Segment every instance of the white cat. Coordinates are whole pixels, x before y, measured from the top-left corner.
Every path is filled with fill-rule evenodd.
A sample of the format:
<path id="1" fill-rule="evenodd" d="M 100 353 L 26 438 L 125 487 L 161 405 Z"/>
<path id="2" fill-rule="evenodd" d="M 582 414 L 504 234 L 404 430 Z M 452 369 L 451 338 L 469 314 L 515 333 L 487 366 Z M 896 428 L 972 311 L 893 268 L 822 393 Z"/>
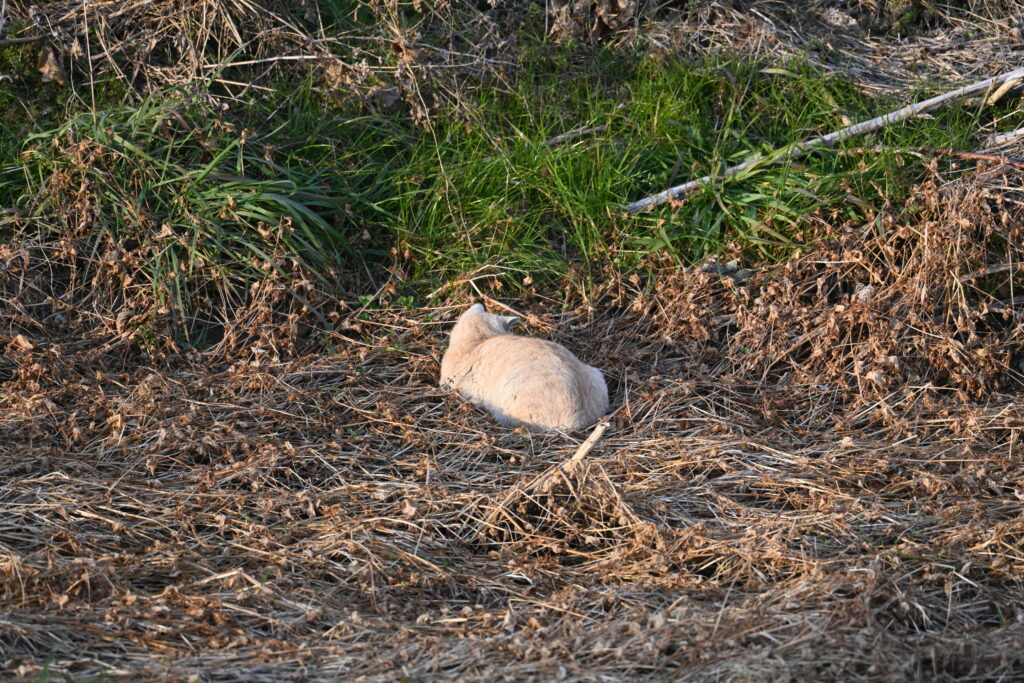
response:
<path id="1" fill-rule="evenodd" d="M 510 329 L 520 318 L 488 313 L 481 304 L 475 304 L 463 313 L 451 331 L 449 347 L 441 362 L 440 386 L 452 388 L 465 398 L 489 411 L 499 423 L 510 427 L 523 426 L 536 431 L 575 431 L 591 425 L 609 411 L 608 388 L 600 371 L 579 361 L 569 350 L 554 342 L 512 335 Z"/>

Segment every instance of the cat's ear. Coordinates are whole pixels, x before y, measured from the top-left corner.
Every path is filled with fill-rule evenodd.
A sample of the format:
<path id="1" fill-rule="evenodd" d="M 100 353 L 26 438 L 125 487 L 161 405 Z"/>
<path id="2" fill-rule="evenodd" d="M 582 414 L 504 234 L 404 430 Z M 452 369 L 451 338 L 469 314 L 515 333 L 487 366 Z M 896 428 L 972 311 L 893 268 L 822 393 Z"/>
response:
<path id="1" fill-rule="evenodd" d="M 480 303 L 475 303 L 470 308 L 465 311 L 465 313 L 485 313 L 485 307 Z"/>
<path id="2" fill-rule="evenodd" d="M 515 326 L 521 322 L 521 318 L 517 316 L 498 316 L 502 321 L 506 329 L 511 329 Z"/>

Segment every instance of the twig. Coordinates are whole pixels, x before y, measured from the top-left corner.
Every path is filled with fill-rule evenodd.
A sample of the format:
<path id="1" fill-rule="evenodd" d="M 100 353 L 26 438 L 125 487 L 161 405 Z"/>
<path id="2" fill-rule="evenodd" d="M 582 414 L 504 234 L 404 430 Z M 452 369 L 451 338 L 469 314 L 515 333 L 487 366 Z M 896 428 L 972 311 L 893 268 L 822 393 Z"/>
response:
<path id="1" fill-rule="evenodd" d="M 331 330 L 333 326 L 321 312 L 306 299 L 303 296 L 291 289 L 287 289 L 288 293 L 300 304 L 312 313 L 321 323 L 324 327 L 325 330 Z"/>
<path id="2" fill-rule="evenodd" d="M 544 141 L 544 145 L 552 147 L 567 141 L 588 135 L 605 131 L 610 125 L 606 123 L 601 125 L 590 127 L 574 129 L 562 134 L 556 135 Z M 612 109 L 613 112 L 623 108 L 625 105 L 621 103 Z"/>
<path id="3" fill-rule="evenodd" d="M 610 124 L 603 124 L 597 126 L 574 129 L 547 139 L 542 143 L 543 146 L 554 147 L 562 143 L 578 138 L 606 131 Z M 489 163 L 494 160 L 494 157 L 486 157 L 481 160 L 482 163 Z M 624 104 L 619 104 L 612 111 L 616 111 L 623 108 Z"/>
<path id="4" fill-rule="evenodd" d="M 567 476 L 571 476 L 578 464 L 590 453 L 607 430 L 610 425 L 608 421 L 602 421 L 596 425 L 589 437 L 582 443 L 570 459 L 560 466 L 561 471 Z"/>
<path id="5" fill-rule="evenodd" d="M 5 47 L 11 45 L 21 44 L 40 41 L 46 39 L 47 35 L 40 35 L 36 36 L 29 36 L 17 38 L 4 39 L 0 40 L 0 47 Z"/>
<path id="6" fill-rule="evenodd" d="M 575 129 L 559 135 L 549 138 L 542 143 L 542 146 L 553 147 L 564 142 L 591 134 L 601 132 L 608 128 L 608 123 L 603 125 L 586 128 Z M 481 163 L 491 163 L 496 158 L 489 156 L 481 159 Z"/>
<path id="7" fill-rule="evenodd" d="M 1024 169 L 1024 159 L 1000 155 L 963 151 L 945 148 L 920 148 L 924 151 L 942 155 L 951 156 L 966 160 L 981 161 L 990 161 L 994 163 L 1003 164 L 1020 169 Z"/>
<path id="8" fill-rule="evenodd" d="M 1024 304 L 1024 296 L 1018 296 L 996 301 L 990 302 L 986 304 L 990 310 L 997 312 L 1002 312 L 1008 309 L 1013 309 L 1020 305 Z"/>
<path id="9" fill-rule="evenodd" d="M 543 142 L 547 146 L 554 146 L 573 139 L 596 133 L 602 132 L 608 128 L 608 124 L 601 125 L 587 128 L 582 128 L 574 130 L 558 135 L 552 137 Z"/>
<path id="10" fill-rule="evenodd" d="M 1021 79 L 1020 77 L 1013 79 L 1008 79 L 989 96 L 985 101 L 986 105 L 990 106 L 996 103 L 1006 94 L 1020 83 Z"/>
<path id="11" fill-rule="evenodd" d="M 746 162 L 730 168 L 718 175 L 710 175 L 670 188 L 627 205 L 626 210 L 631 213 L 666 203 L 671 199 L 691 192 L 706 184 L 727 179 L 766 161 L 773 162 L 789 159 L 819 148 L 828 147 L 854 136 L 874 131 L 887 125 L 935 109 L 952 101 L 994 89 L 999 92 L 1005 84 L 1024 80 L 1024 68 L 1014 70 L 902 108 L 870 120 L 852 125 L 824 136 L 813 138 L 784 147 L 767 155 L 760 155 Z"/>
<path id="12" fill-rule="evenodd" d="M 471 273 L 464 277 L 446 282 L 430 293 L 427 298 L 430 299 L 434 298 L 451 288 L 467 284 L 471 285 L 480 296 L 484 296 L 474 284 L 477 280 L 492 278 L 496 278 L 500 272 L 516 272 L 525 273 L 526 271 L 515 268 L 493 264 L 486 264 L 477 268 Z M 490 272 L 485 271 L 492 270 L 498 271 L 498 273 Z"/>
<path id="13" fill-rule="evenodd" d="M 484 299 L 489 305 L 489 306 L 499 308 L 515 315 L 525 320 L 529 316 L 510 306 L 489 296 L 481 293 L 477 290 L 480 297 Z"/>
<path id="14" fill-rule="evenodd" d="M 978 269 L 958 278 L 959 282 L 963 283 L 1007 271 L 1014 271 L 1022 266 L 1018 263 L 1004 263 Z"/>
<path id="15" fill-rule="evenodd" d="M 226 67 L 235 67 L 273 63 L 285 61 L 303 61 L 324 59 L 324 55 L 284 55 L 280 56 L 235 62 L 228 62 L 204 65 L 201 68 L 208 70 L 220 69 Z"/>
<path id="16" fill-rule="evenodd" d="M 485 529 L 494 528 L 499 518 L 508 514 L 514 507 L 516 502 L 524 496 L 531 498 L 537 495 L 549 495 L 558 480 L 568 483 L 580 462 L 590 453 L 611 424 L 607 419 L 597 424 L 590 435 L 577 449 L 571 457 L 562 463 L 550 467 L 527 483 L 519 482 L 510 488 L 496 505 L 490 506 L 477 528 L 476 535 L 481 538 L 485 536 Z"/>
<path id="17" fill-rule="evenodd" d="M 998 134 L 991 136 L 991 144 L 994 146 L 1000 146 L 1014 141 L 1023 137 L 1024 137 L 1024 127 L 1016 130 L 1005 133 Z"/>
<path id="18" fill-rule="evenodd" d="M 556 477 L 571 487 L 569 479 L 573 476 L 578 465 L 594 448 L 610 426 L 610 422 L 606 419 L 596 425 L 592 432 L 569 459 L 562 463 L 547 470 L 530 483 L 524 490 L 530 490 L 545 494 L 550 493 L 556 484 Z"/>
<path id="19" fill-rule="evenodd" d="M 469 283 L 476 291 L 479 297 L 483 299 L 491 308 L 499 308 L 513 314 L 526 322 L 529 326 L 544 329 L 551 329 L 550 325 L 548 325 L 535 316 L 529 314 L 525 314 L 516 309 L 481 292 L 474 282 L 470 281 Z"/>
<path id="20" fill-rule="evenodd" d="M 443 283 L 440 287 L 428 294 L 427 298 L 432 299 L 439 296 L 443 292 L 451 288 L 466 284 L 473 285 L 475 290 L 479 293 L 479 289 L 475 287 L 475 281 L 477 280 L 498 277 L 494 274 L 489 273 L 478 275 L 467 278 L 461 278 Z M 478 270 L 474 272 L 479 272 L 479 268 Z"/>

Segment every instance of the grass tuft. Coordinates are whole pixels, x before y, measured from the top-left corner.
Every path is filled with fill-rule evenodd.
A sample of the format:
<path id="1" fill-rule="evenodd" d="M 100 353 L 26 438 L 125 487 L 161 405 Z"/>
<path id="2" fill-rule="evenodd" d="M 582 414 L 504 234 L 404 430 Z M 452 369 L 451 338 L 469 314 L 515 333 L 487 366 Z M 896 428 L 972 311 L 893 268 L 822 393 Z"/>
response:
<path id="1" fill-rule="evenodd" d="M 150 308 L 187 336 L 205 323 L 201 318 L 243 303 L 248 283 L 295 267 L 316 275 L 326 283 L 356 253 L 351 240 L 357 228 L 352 207 L 370 204 L 357 193 L 332 190 L 318 168 L 300 163 L 294 155 L 280 155 L 261 139 L 275 140 L 284 132 L 281 125 L 257 136 L 191 100 L 170 98 L 97 113 L 80 112 L 57 129 L 29 137 L 23 159 L 24 177 L 20 205 L 42 240 L 59 240 L 73 273 L 80 273 L 80 281 L 105 282 L 108 297 L 135 308 Z"/>

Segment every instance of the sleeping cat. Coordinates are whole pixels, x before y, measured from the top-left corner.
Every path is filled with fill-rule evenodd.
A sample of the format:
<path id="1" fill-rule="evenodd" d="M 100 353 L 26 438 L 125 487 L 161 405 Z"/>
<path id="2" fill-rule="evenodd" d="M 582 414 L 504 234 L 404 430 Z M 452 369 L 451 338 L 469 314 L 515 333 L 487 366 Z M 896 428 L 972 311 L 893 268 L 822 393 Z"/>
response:
<path id="1" fill-rule="evenodd" d="M 510 329 L 520 318 L 488 313 L 481 304 L 475 304 L 462 314 L 451 332 L 450 343 L 441 363 L 441 386 L 452 388 L 465 398 L 489 411 L 504 426 L 524 426 L 535 431 L 575 431 L 590 425 L 609 411 L 609 403 L 606 383 L 600 371 L 579 361 L 569 350 L 554 342 L 512 335 Z"/>

